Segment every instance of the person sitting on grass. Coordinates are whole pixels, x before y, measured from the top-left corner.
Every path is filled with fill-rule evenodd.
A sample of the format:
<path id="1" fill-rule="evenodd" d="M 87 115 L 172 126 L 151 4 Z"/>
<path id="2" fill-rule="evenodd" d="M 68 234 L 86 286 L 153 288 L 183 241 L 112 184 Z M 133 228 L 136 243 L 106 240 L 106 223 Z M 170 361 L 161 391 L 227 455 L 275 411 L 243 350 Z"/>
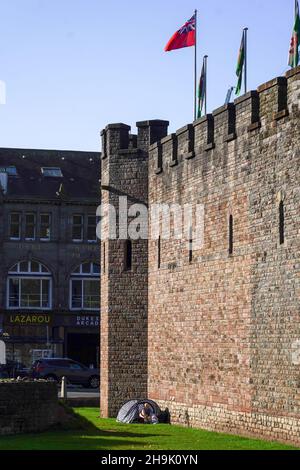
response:
<path id="1" fill-rule="evenodd" d="M 147 403 L 146 403 L 144 404 L 143 404 L 140 411 L 139 416 L 143 421 L 146 424 L 156 424 L 158 423 L 158 419 L 154 412 L 154 411 L 151 405 Z"/>

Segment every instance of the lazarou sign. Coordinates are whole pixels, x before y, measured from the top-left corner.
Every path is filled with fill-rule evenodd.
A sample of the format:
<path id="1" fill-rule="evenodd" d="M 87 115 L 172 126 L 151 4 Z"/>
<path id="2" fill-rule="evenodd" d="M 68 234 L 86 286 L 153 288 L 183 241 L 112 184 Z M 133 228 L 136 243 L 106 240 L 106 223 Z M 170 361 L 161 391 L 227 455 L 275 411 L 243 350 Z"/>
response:
<path id="1" fill-rule="evenodd" d="M 10 315 L 9 318 L 9 324 L 26 325 L 50 325 L 52 321 L 52 317 L 50 315 L 40 314 L 18 314 L 14 315 Z"/>

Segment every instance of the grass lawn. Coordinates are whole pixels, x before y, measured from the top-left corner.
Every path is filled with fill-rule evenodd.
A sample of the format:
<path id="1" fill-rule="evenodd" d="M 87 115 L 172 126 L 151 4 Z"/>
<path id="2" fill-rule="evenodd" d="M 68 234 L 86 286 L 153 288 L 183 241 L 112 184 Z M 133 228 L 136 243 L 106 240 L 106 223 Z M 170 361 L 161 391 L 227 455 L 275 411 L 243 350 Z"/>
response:
<path id="1" fill-rule="evenodd" d="M 81 430 L 59 430 L 37 434 L 4 437 L 0 437 L 0 450 L 104 450 L 212 450 L 297 450 L 292 447 L 272 442 L 268 442 L 214 433 L 188 428 L 166 425 L 125 425 L 119 424 L 113 419 L 99 419 L 99 410 L 95 408 L 81 408 L 74 410 L 81 425 Z"/>

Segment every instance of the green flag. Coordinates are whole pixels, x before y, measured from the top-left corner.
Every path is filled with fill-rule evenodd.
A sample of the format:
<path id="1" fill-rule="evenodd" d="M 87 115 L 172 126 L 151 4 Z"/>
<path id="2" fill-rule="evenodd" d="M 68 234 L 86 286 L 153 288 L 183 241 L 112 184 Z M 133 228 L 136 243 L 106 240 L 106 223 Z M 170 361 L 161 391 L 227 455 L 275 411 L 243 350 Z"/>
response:
<path id="1" fill-rule="evenodd" d="M 240 47 L 238 61 L 236 70 L 236 74 L 238 78 L 238 81 L 236 89 L 236 95 L 239 95 L 241 91 L 242 82 L 243 78 L 243 73 L 245 62 L 245 31 L 243 31 L 243 35 L 241 45 Z"/>
<path id="2" fill-rule="evenodd" d="M 206 80 L 205 61 L 204 59 L 203 63 L 201 75 L 198 88 L 198 108 L 197 119 L 201 118 L 202 114 L 203 107 L 205 100 L 205 94 Z"/>
<path id="3" fill-rule="evenodd" d="M 297 67 L 299 63 L 299 53 L 300 31 L 300 24 L 299 5 L 298 0 L 296 0 L 295 3 L 295 22 L 292 36 L 289 54 L 289 60 L 288 65 L 293 68 Z"/>

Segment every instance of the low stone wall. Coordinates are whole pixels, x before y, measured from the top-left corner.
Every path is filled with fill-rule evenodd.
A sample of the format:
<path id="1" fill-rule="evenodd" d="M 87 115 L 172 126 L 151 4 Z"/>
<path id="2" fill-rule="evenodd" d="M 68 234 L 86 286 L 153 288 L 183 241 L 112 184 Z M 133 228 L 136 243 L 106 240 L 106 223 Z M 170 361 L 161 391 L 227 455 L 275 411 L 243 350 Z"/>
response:
<path id="1" fill-rule="evenodd" d="M 157 401 L 162 409 L 168 408 L 170 412 L 172 424 L 177 424 L 228 434 L 234 434 L 242 436 L 289 443 L 300 447 L 300 418 L 296 418 L 280 416 L 273 416 L 261 413 L 247 412 L 238 412 L 227 409 L 222 405 L 214 407 L 199 406 L 189 407 L 183 404 L 178 403 Z"/>
<path id="2" fill-rule="evenodd" d="M 58 423 L 59 419 L 59 410 L 56 384 L 49 382 L 33 382 L 11 381 L 7 382 L 0 381 L 0 435 L 11 435 L 32 432 L 38 432 L 46 430 L 53 425 Z"/>

